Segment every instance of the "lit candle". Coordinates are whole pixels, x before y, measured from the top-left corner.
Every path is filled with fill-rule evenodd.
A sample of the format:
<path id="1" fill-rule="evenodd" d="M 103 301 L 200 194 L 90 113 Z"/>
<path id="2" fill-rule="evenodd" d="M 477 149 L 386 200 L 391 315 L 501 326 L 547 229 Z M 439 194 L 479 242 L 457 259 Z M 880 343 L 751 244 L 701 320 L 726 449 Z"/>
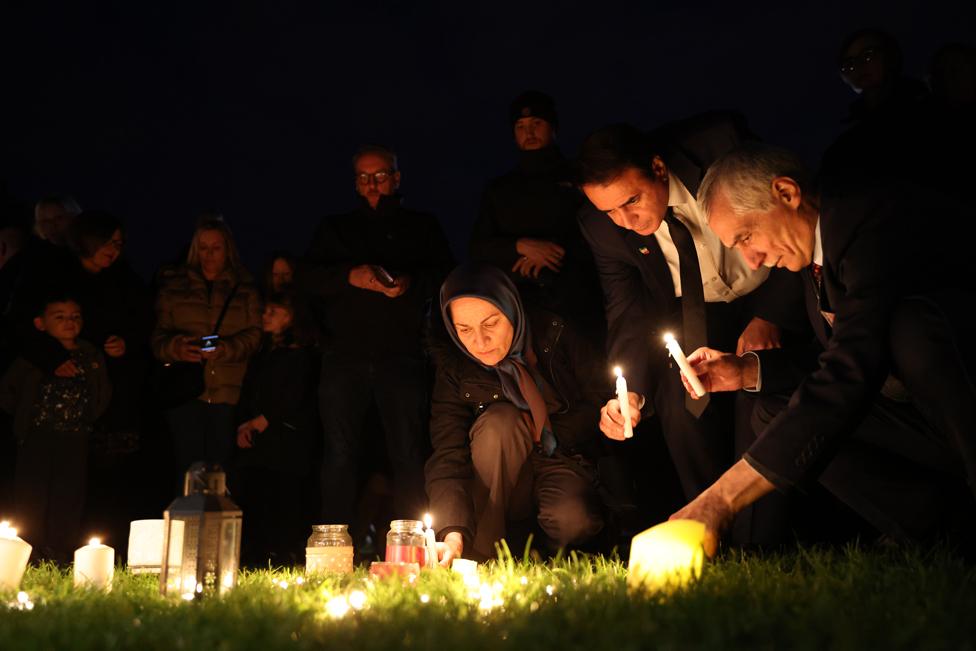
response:
<path id="1" fill-rule="evenodd" d="M 697 397 L 700 398 L 704 396 L 706 392 L 700 380 L 695 372 L 691 367 L 687 359 L 679 345 L 671 333 L 666 333 L 664 339 L 667 348 L 670 354 L 676 361 L 681 371 L 685 376 L 691 385 Z"/>
<path id="2" fill-rule="evenodd" d="M 110 588 L 114 572 L 114 549 L 101 543 L 100 539 L 92 538 L 87 545 L 76 550 L 74 554 L 74 586 L 89 586 L 99 588 Z"/>
<path id="3" fill-rule="evenodd" d="M 627 385 L 626 380 L 623 376 L 621 367 L 617 366 L 613 368 L 616 376 L 616 391 L 621 413 L 624 419 L 624 437 L 630 439 L 633 435 L 633 431 Z"/>
<path id="4" fill-rule="evenodd" d="M 672 591 L 687 585 L 700 576 L 704 557 L 705 526 L 701 522 L 681 519 L 664 522 L 633 537 L 631 545 L 627 581 L 629 590 Z"/>
<path id="5" fill-rule="evenodd" d="M 478 563 L 472 560 L 460 558 L 455 558 L 452 562 L 452 571 L 461 575 L 465 584 L 470 587 L 479 585 L 478 568 Z"/>
<path id="6" fill-rule="evenodd" d="M 0 590 L 18 590 L 33 547 L 17 536 L 17 530 L 6 521 L 2 521 L 0 525 Z"/>
<path id="7" fill-rule="evenodd" d="M 427 553 L 426 564 L 427 568 L 433 568 L 437 566 L 436 538 L 434 530 L 432 528 L 432 518 L 430 514 L 426 513 L 423 519 L 425 527 L 424 533 Z"/>

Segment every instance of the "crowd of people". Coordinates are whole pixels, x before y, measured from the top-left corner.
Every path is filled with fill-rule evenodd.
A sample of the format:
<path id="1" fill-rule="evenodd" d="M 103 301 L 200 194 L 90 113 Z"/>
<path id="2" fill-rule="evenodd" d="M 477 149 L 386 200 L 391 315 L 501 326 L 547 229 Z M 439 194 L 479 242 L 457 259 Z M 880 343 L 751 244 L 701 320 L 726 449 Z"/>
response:
<path id="1" fill-rule="evenodd" d="M 903 75 L 898 45 L 883 32 L 864 30 L 845 40 L 837 60 L 839 74 L 858 94 L 849 123 L 814 174 L 793 153 L 758 141 L 738 113 L 713 112 L 653 128 L 616 124 L 591 132 L 572 161 L 557 146 L 558 116 L 553 98 L 534 90 L 514 99 L 509 114 L 519 164 L 486 186 L 465 262 L 458 266 L 437 217 L 402 205 L 397 154 L 386 146 L 364 145 L 351 158 L 357 207 L 321 220 L 305 252 L 271 252 L 264 276 L 255 278 L 243 265 L 228 218 L 202 213 L 184 251 L 145 284 L 125 261 L 126 226 L 111 213 L 81 208 L 69 195 L 41 199 L 27 225 L 11 209 L 0 226 L 2 464 L 0 507 L 34 545 L 35 559 L 67 560 L 86 534 L 97 530 L 121 547 L 130 519 L 158 516 L 192 462 L 219 464 L 245 514 L 243 561 L 253 565 L 300 562 L 310 524 L 346 523 L 362 556 L 379 553 L 386 521 L 434 514 L 440 560 L 494 557 L 496 542 L 534 535 L 542 549 L 608 550 L 663 513 L 705 522 L 712 554 L 722 536 L 740 545 L 774 545 L 851 526 L 900 543 L 949 537 L 972 549 L 976 527 L 976 396 L 967 309 L 976 292 L 955 239 L 936 228 L 943 215 L 963 216 L 976 84 L 973 49 L 949 45 L 936 56 L 929 87 Z M 700 398 L 662 346 L 665 332 L 678 338 L 707 393 Z M 624 439 L 625 421 L 609 369 L 624 368 L 634 439 Z"/>

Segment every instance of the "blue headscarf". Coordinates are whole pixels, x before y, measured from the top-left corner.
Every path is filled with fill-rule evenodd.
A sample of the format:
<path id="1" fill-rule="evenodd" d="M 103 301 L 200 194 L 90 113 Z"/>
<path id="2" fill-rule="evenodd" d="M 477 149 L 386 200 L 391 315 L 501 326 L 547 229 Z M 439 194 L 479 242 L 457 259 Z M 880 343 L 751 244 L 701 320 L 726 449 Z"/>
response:
<path id="1" fill-rule="evenodd" d="M 440 290 L 440 308 L 445 327 L 454 343 L 470 358 L 486 370 L 495 371 L 500 379 L 504 396 L 520 409 L 529 410 L 528 405 L 519 387 L 519 372 L 515 362 L 532 369 L 528 359 L 530 346 L 530 329 L 518 291 L 506 274 L 496 267 L 481 263 L 467 263 L 458 267 L 448 275 Z M 505 358 L 493 366 L 485 365 L 468 351 L 456 332 L 448 307 L 452 301 L 463 297 L 479 298 L 493 304 L 511 322 L 514 331 L 511 346 Z"/>

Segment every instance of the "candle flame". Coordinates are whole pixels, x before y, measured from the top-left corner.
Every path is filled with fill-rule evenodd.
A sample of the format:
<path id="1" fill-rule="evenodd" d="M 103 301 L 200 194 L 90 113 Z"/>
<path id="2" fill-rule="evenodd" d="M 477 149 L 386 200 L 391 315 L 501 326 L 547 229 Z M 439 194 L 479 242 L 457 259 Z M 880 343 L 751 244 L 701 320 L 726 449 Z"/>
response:
<path id="1" fill-rule="evenodd" d="M 613 371 L 614 375 L 618 378 L 622 376 L 622 370 L 620 366 L 614 366 Z"/>
<path id="2" fill-rule="evenodd" d="M 13 538 L 17 536 L 17 528 L 10 526 L 9 521 L 2 521 L 0 524 L 0 536 Z"/>
<path id="3" fill-rule="evenodd" d="M 430 514 L 429 513 L 425 513 L 423 517 L 423 520 L 425 528 L 431 528 L 432 524 L 432 518 Z"/>
<path id="4" fill-rule="evenodd" d="M 89 540 L 88 544 L 92 546 L 97 546 L 101 544 L 101 539 L 97 537 L 93 537 Z"/>
<path id="5" fill-rule="evenodd" d="M 668 332 L 669 333 L 665 333 L 664 338 L 665 344 L 670 343 L 674 341 L 675 339 L 672 333 Z"/>

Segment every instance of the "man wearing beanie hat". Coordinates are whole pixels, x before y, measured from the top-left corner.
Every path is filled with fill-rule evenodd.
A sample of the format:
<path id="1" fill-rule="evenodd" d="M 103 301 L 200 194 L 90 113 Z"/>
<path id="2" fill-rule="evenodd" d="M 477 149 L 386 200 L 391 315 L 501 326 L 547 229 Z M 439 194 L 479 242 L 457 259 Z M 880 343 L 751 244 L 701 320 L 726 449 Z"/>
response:
<path id="1" fill-rule="evenodd" d="M 577 329 L 601 338 L 604 330 L 599 283 L 591 254 L 580 233 L 575 216 L 583 200 L 571 181 L 571 167 L 555 144 L 558 117 L 554 100 L 541 91 L 530 90 L 519 95 L 510 105 L 509 122 L 518 151 L 518 163 L 515 169 L 491 181 L 483 193 L 479 215 L 474 227 L 470 245 L 471 258 L 490 263 L 505 271 L 516 285 L 526 304 L 552 311 L 575 323 Z"/>

